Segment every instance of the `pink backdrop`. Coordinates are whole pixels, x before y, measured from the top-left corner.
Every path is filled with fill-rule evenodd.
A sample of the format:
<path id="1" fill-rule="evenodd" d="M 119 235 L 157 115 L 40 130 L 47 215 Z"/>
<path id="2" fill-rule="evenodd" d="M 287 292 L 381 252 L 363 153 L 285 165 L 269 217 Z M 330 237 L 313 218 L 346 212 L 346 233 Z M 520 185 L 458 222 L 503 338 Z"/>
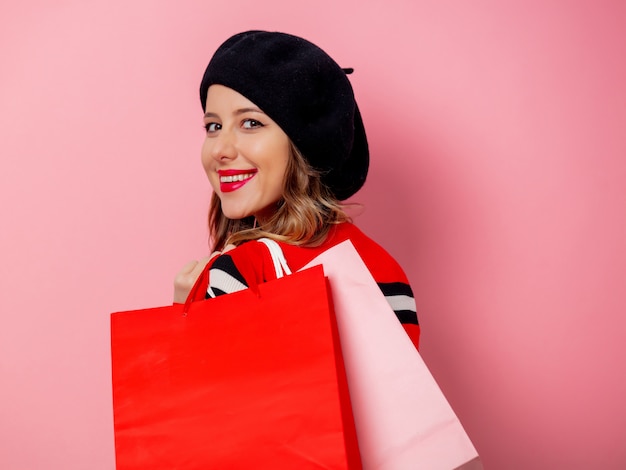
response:
<path id="1" fill-rule="evenodd" d="M 357 69 L 352 78 L 370 136 L 373 161 L 368 186 L 354 198 L 367 208 L 356 221 L 400 260 L 414 285 L 423 330 L 423 355 L 475 443 L 488 469 L 626 468 L 625 346 L 626 318 L 626 3 L 619 1 L 427 1 L 419 0 L 298 2 L 279 0 L 227 2 L 138 0 L 133 2 L 57 1 L 3 2 L 0 8 L 0 104 L 1 313 L 0 344 L 0 469 L 110 469 L 114 468 L 108 328 L 109 312 L 169 303 L 172 276 L 183 263 L 206 253 L 205 213 L 209 192 L 198 158 L 202 134 L 197 87 L 210 53 L 229 35 L 250 27 L 299 33 L 321 45 L 343 65 Z"/>

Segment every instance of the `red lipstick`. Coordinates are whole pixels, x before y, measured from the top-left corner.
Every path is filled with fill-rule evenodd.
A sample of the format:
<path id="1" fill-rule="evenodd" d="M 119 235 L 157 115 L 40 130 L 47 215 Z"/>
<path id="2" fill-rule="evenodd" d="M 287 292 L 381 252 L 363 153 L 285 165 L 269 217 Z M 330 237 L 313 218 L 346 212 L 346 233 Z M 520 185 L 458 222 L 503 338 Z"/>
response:
<path id="1" fill-rule="evenodd" d="M 258 170 L 254 169 L 246 169 L 242 170 L 232 169 L 226 170 L 217 170 L 220 182 L 220 191 L 224 193 L 232 192 L 242 187 L 255 176 Z"/>

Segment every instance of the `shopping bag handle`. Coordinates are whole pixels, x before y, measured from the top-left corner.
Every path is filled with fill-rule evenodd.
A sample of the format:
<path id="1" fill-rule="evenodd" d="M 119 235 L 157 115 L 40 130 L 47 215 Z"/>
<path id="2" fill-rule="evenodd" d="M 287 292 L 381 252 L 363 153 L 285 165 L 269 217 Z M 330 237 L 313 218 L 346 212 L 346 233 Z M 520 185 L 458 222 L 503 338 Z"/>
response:
<path id="1" fill-rule="evenodd" d="M 268 238 L 262 238 L 257 240 L 265 245 L 268 249 L 273 262 L 276 275 L 277 278 L 281 278 L 287 275 L 291 275 L 292 271 L 289 267 L 281 247 L 276 241 Z M 209 262 L 192 287 L 183 306 L 182 316 L 187 316 L 189 310 L 191 305 L 198 297 L 199 292 L 202 288 L 204 286 L 208 284 L 208 274 L 212 263 Z M 256 286 L 248 286 L 254 290 Z"/>
<path id="2" fill-rule="evenodd" d="M 274 240 L 267 238 L 262 238 L 257 240 L 257 241 L 261 242 L 266 245 L 269 251 L 274 265 L 276 276 L 277 278 L 281 278 L 285 275 L 291 275 L 292 273 L 288 265 L 283 252 L 279 244 Z"/>
<path id="3" fill-rule="evenodd" d="M 203 270 L 196 280 L 189 293 L 183 305 L 183 310 L 182 315 L 187 316 L 189 310 L 192 303 L 197 300 L 204 300 L 205 295 L 200 299 L 197 298 L 199 293 L 203 286 L 208 284 L 208 273 L 210 268 L 211 262 L 209 262 Z"/>

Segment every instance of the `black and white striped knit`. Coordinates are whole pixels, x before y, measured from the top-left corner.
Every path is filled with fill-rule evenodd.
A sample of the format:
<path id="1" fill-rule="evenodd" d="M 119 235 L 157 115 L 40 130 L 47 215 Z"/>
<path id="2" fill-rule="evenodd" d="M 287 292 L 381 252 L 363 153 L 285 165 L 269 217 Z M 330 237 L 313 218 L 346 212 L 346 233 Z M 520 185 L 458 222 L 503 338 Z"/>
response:
<path id="1" fill-rule="evenodd" d="M 324 243 L 316 247 L 305 247 L 279 243 L 289 266 L 295 271 L 303 267 L 320 254 L 335 245 L 349 239 L 361 257 L 414 344 L 418 347 L 420 333 L 414 296 L 405 273 L 393 257 L 351 223 L 344 223 L 333 227 Z M 206 297 L 209 298 L 246 289 L 250 285 L 268 281 L 276 278 L 274 266 L 267 248 L 258 242 L 247 242 L 223 255 L 214 258 L 209 270 L 209 277 Z"/>
<path id="2" fill-rule="evenodd" d="M 209 271 L 209 284 L 207 290 L 207 298 L 213 298 L 220 295 L 236 292 L 248 288 L 246 281 L 236 267 L 231 256 L 224 255 L 218 257 L 213 263 Z"/>

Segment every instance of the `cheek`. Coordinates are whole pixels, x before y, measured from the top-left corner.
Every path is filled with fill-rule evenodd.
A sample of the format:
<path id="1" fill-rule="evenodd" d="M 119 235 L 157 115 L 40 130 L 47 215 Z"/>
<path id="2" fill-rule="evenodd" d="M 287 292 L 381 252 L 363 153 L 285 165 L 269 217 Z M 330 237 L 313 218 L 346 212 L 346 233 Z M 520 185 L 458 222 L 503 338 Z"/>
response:
<path id="1" fill-rule="evenodd" d="M 213 190 L 217 192 L 219 185 L 218 177 L 214 170 L 213 165 L 213 160 L 211 156 L 210 146 L 205 138 L 205 141 L 201 149 L 201 162 Z"/>
<path id="2" fill-rule="evenodd" d="M 289 166 L 289 162 L 292 157 L 291 154 L 290 146 L 291 145 L 287 144 L 282 148 L 281 154 L 280 152 L 281 158 L 281 165 L 282 169 L 281 173 L 283 177 L 286 175 L 288 166 Z"/>

